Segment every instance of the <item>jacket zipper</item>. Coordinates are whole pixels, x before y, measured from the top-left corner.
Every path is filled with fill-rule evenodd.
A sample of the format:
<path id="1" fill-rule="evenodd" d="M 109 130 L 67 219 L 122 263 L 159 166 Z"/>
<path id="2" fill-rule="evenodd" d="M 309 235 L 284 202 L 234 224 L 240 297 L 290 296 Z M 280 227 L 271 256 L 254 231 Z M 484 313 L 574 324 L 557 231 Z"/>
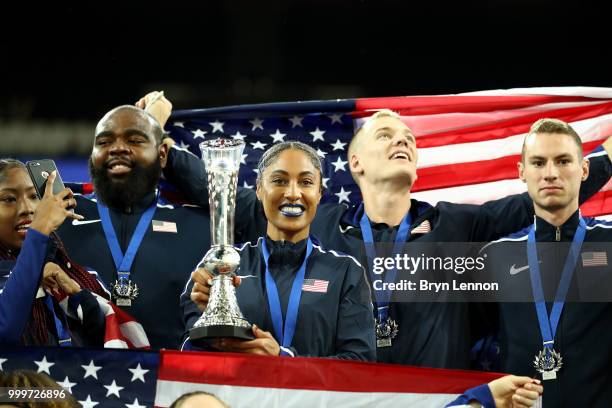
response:
<path id="1" fill-rule="evenodd" d="M 560 241 L 561 239 L 561 232 L 560 227 L 556 227 L 555 235 L 555 239 L 556 241 Z"/>

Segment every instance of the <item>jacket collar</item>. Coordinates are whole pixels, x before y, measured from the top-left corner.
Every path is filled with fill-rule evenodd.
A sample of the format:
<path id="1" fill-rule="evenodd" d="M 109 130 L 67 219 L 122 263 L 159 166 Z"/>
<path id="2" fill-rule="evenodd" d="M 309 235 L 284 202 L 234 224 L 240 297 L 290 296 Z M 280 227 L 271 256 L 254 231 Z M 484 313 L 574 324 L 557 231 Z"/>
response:
<path id="1" fill-rule="evenodd" d="M 536 240 L 540 242 L 551 241 L 572 241 L 576 230 L 579 224 L 580 211 L 576 210 L 563 225 L 557 227 L 549 223 L 543 219 L 535 215 L 535 222 L 536 228 L 535 232 Z"/>

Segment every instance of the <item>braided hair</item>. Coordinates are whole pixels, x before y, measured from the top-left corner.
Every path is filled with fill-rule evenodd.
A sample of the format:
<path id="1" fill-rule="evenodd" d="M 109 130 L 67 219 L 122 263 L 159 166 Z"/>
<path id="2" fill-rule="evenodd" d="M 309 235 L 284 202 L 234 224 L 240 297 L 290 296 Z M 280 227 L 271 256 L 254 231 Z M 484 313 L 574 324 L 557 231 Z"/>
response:
<path id="1" fill-rule="evenodd" d="M 48 251 L 46 262 L 51 261 L 57 264 L 67 275 L 78 283 L 81 287 L 108 299 L 109 297 L 100 284 L 93 275 L 88 272 L 81 266 L 71 260 L 59 238 L 54 232 L 50 236 L 50 245 L 48 245 L 56 251 Z M 42 298 L 34 299 L 30 318 L 26 325 L 22 338 L 23 345 L 45 345 L 48 341 L 49 322 L 46 313 L 46 307 Z M 14 159 L 0 159 L 0 183 L 5 181 L 7 171 L 14 168 L 20 168 L 26 171 L 23 163 Z M 11 250 L 0 241 L 0 259 L 5 260 L 16 260 L 18 255 L 18 251 Z"/>

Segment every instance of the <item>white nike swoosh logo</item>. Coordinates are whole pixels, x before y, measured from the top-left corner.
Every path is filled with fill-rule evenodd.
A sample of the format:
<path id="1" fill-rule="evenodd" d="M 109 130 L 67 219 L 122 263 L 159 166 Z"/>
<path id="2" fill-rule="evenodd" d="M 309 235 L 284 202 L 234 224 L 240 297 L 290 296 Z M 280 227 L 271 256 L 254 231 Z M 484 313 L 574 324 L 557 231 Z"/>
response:
<path id="1" fill-rule="evenodd" d="M 79 220 L 73 219 L 72 221 L 72 225 L 76 226 L 81 225 L 93 223 L 98 222 L 100 222 L 100 219 L 92 220 Z"/>
<path id="2" fill-rule="evenodd" d="M 514 275 L 519 273 L 520 272 L 529 268 L 529 265 L 526 265 L 522 267 L 518 268 L 515 267 L 515 264 L 513 264 L 510 269 L 510 275 Z"/>
<path id="3" fill-rule="evenodd" d="M 343 234 L 347 232 L 349 230 L 354 228 L 355 227 L 349 226 L 344 227 L 340 225 L 339 224 L 339 229 Z"/>

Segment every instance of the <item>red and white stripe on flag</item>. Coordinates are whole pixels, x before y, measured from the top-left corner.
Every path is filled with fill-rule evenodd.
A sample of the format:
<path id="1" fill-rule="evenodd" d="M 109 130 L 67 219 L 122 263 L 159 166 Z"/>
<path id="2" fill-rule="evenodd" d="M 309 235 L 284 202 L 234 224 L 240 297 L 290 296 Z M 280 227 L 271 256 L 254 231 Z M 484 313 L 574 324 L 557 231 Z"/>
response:
<path id="1" fill-rule="evenodd" d="M 185 393 L 200 390 L 212 393 L 234 408 L 247 407 L 337 407 L 442 407 L 470 388 L 498 378 L 500 374 L 466 371 L 423 368 L 397 365 L 369 363 L 329 359 L 305 358 L 269 357 L 240 354 L 182 352 L 161 350 L 155 401 L 155 407 L 168 407 L 176 398 Z"/>
<path id="2" fill-rule="evenodd" d="M 94 294 L 102 311 L 104 312 L 106 320 L 104 343 L 104 348 L 118 348 L 123 349 L 127 348 L 136 349 L 150 349 L 150 344 L 148 338 L 142 326 L 129 314 L 121 309 L 113 303 L 95 294 Z"/>
<path id="3" fill-rule="evenodd" d="M 133 349 L 150 349 L 150 344 L 148 338 L 144 329 L 141 324 L 134 319 L 131 315 L 121 309 L 113 303 L 102 297 L 92 292 L 92 294 L 96 299 L 101 310 L 105 316 L 104 348 Z M 76 316 L 72 313 L 68 307 L 68 297 L 66 295 L 60 300 L 59 305 L 66 314 L 83 322 L 83 312 L 80 304 L 76 310 Z"/>
<path id="4" fill-rule="evenodd" d="M 418 168 L 418 179 L 413 187 L 413 197 L 434 204 L 440 201 L 449 201 L 478 204 L 512 194 L 525 192 L 527 187 L 519 180 L 516 164 L 519 160 L 523 139 L 535 121 L 542 118 L 556 118 L 567 122 L 581 135 L 585 154 L 589 152 L 612 134 L 612 88 L 568 87 L 551 87 L 485 91 L 455 95 L 377 98 L 361 99 L 356 102 L 356 126 L 360 126 L 364 117 L 381 108 L 389 108 L 399 113 L 404 121 L 415 133 L 419 149 Z M 580 208 L 585 216 L 600 216 L 612 214 L 612 183 L 610 183 Z"/>

